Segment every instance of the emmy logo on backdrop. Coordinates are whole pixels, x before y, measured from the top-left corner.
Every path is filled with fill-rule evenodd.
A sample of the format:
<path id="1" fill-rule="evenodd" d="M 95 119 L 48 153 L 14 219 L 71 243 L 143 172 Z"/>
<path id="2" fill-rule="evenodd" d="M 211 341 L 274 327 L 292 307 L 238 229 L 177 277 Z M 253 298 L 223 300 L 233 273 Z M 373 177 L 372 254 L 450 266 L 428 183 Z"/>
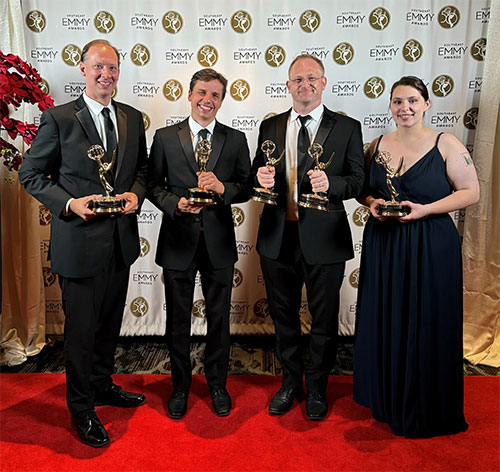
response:
<path id="1" fill-rule="evenodd" d="M 206 172 L 207 166 L 210 156 L 212 150 L 211 143 L 208 139 L 200 139 L 196 145 L 195 154 L 199 166 L 200 172 Z M 211 204 L 215 203 L 215 196 L 214 192 L 198 187 L 188 189 L 188 201 L 194 204 L 203 205 Z"/>
<path id="2" fill-rule="evenodd" d="M 273 192 L 273 188 L 253 187 L 253 193 L 252 198 L 254 201 L 261 202 L 272 205 L 277 205 L 278 192 Z M 280 161 L 284 155 L 285 149 L 278 158 L 273 158 L 272 155 L 277 147 L 274 142 L 270 140 L 266 140 L 261 144 L 261 149 L 266 157 L 266 167 L 270 168 L 276 166 Z"/>
<path id="3" fill-rule="evenodd" d="M 392 183 L 392 179 L 397 176 L 401 169 L 405 158 L 401 156 L 397 169 L 391 168 L 389 164 L 392 158 L 389 152 L 383 151 L 379 151 L 379 152 L 375 159 L 376 163 L 383 166 L 386 172 L 386 184 L 391 196 L 391 201 L 378 205 L 378 214 L 382 216 L 397 217 L 405 216 L 411 211 L 408 206 L 400 204 L 396 199 L 399 194 Z"/>
<path id="4" fill-rule="evenodd" d="M 116 151 L 113 151 L 113 154 L 111 162 L 105 162 L 101 159 L 105 156 L 105 149 L 100 145 L 92 145 L 87 152 L 88 157 L 93 160 L 96 161 L 99 167 L 99 175 L 100 181 L 105 191 L 106 195 L 90 202 L 89 207 L 92 210 L 96 213 L 121 213 L 125 205 L 125 201 L 112 195 L 114 189 L 106 178 L 106 174 L 111 170 L 116 160 Z"/>
<path id="5" fill-rule="evenodd" d="M 323 193 L 313 193 L 311 194 L 301 194 L 299 200 L 298 205 L 304 207 L 324 211 L 328 211 L 328 199 Z M 314 159 L 315 163 L 314 171 L 324 171 L 331 163 L 335 152 L 333 152 L 327 162 L 322 162 L 319 160 L 323 153 L 323 147 L 318 143 L 312 143 L 308 149 L 308 153 L 311 158 Z"/>

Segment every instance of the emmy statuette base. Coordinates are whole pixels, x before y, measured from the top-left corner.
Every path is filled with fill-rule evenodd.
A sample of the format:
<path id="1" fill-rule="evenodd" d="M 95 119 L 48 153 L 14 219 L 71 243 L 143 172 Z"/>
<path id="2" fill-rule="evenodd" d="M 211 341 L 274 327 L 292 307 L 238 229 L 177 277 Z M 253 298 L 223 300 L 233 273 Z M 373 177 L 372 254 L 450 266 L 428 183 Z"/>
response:
<path id="1" fill-rule="evenodd" d="M 121 213 L 124 208 L 126 203 L 125 200 L 112 196 L 107 196 L 91 201 L 89 205 L 89 209 L 93 210 L 96 214 L 100 214 Z"/>
<path id="2" fill-rule="evenodd" d="M 188 191 L 188 201 L 195 204 L 208 204 L 215 203 L 215 196 L 213 192 L 205 190 L 201 188 L 189 188 Z"/>
<path id="3" fill-rule="evenodd" d="M 409 206 L 405 205 L 395 202 L 391 202 L 387 203 L 378 205 L 377 211 L 380 216 L 389 217 L 400 217 L 405 216 L 410 213 L 411 210 Z"/>
<path id="4" fill-rule="evenodd" d="M 322 211 L 328 211 L 328 198 L 321 195 L 315 194 L 302 194 L 299 199 L 298 205 L 307 208 L 314 209 Z"/>
<path id="5" fill-rule="evenodd" d="M 254 188 L 253 190 L 254 192 L 251 198 L 255 201 L 260 202 L 271 205 L 277 205 L 278 194 L 269 189 L 263 188 Z"/>

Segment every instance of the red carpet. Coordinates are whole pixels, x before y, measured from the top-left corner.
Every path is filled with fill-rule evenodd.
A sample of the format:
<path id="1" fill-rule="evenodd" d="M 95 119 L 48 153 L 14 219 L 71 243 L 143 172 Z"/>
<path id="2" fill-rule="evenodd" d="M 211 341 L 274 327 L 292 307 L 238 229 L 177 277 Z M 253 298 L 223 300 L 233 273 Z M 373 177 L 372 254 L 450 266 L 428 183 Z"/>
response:
<path id="1" fill-rule="evenodd" d="M 393 436 L 388 427 L 372 420 L 370 411 L 352 402 L 352 377 L 336 378 L 330 382 L 328 396 L 331 407 L 327 420 L 317 423 L 305 419 L 303 402 L 282 418 L 267 415 L 267 404 L 280 383 L 278 377 L 260 376 L 230 376 L 228 385 L 235 407 L 229 417 L 219 419 L 211 411 L 209 394 L 203 377 L 195 375 L 189 402 L 189 411 L 183 420 L 175 421 L 166 418 L 166 400 L 171 391 L 169 376 L 151 375 L 117 375 L 114 380 L 128 390 L 143 392 L 148 396 L 147 404 L 133 411 L 100 406 L 97 413 L 107 429 L 112 442 L 108 448 L 95 449 L 82 445 L 71 428 L 65 401 L 64 374 L 1 374 L 0 421 L 1 433 L 0 471 L 7 471 L 323 471 L 496 471 L 500 470 L 500 377 L 465 377 L 465 413 L 470 426 L 468 431 L 457 435 L 430 439 L 407 440 Z"/>

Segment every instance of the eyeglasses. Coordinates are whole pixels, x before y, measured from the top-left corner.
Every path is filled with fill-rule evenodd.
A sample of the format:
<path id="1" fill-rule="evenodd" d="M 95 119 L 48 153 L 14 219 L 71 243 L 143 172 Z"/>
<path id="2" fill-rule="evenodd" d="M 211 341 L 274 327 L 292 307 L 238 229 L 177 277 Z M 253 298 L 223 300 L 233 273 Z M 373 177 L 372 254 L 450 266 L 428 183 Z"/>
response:
<path id="1" fill-rule="evenodd" d="M 304 78 L 302 77 L 298 77 L 294 79 L 291 79 L 289 80 L 297 85 L 303 84 L 301 83 L 306 82 L 309 84 L 312 84 L 319 80 L 323 78 L 323 76 L 319 76 L 321 77 L 308 77 Z"/>

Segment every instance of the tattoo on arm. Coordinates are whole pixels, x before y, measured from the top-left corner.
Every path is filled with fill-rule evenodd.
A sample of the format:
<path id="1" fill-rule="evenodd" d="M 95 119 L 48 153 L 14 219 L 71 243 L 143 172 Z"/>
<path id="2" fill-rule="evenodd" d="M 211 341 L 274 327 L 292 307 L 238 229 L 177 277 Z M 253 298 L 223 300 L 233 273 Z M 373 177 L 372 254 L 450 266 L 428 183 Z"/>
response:
<path id="1" fill-rule="evenodd" d="M 464 152 L 466 153 L 461 153 L 461 155 L 463 158 L 466 166 L 469 166 L 473 164 L 472 158 L 468 152 Z"/>

